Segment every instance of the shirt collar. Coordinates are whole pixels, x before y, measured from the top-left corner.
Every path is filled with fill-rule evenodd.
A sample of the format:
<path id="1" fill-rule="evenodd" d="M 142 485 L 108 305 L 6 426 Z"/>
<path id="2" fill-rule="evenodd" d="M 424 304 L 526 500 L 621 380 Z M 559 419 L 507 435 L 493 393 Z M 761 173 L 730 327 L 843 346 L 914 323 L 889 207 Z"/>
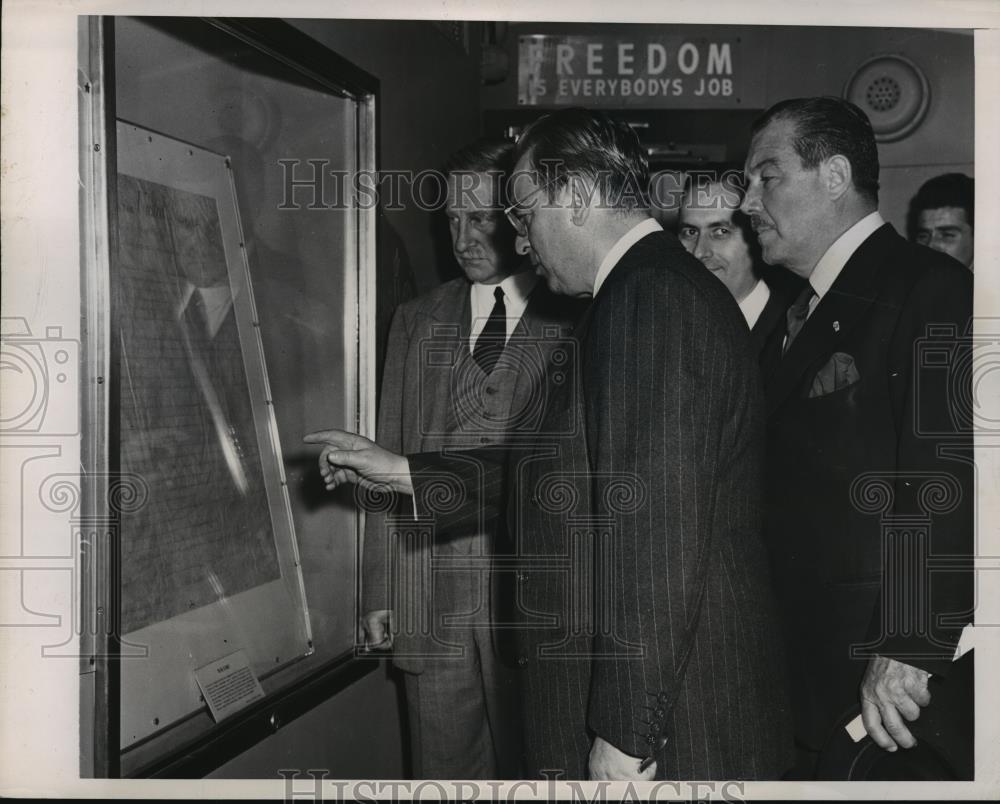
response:
<path id="1" fill-rule="evenodd" d="M 866 239 L 885 223 L 878 210 L 861 219 L 841 235 L 827 250 L 820 259 L 809 278 L 809 282 L 816 294 L 818 302 L 829 290 L 852 255 Z"/>
<path id="2" fill-rule="evenodd" d="M 473 302 L 477 308 L 487 305 L 490 310 L 495 302 L 495 291 L 498 286 L 503 290 L 505 305 L 509 303 L 517 306 L 526 304 L 528 298 L 538 282 L 539 276 L 530 270 L 524 270 L 506 277 L 500 283 L 491 285 L 478 283 L 472 283 Z"/>
<path id="3" fill-rule="evenodd" d="M 603 259 L 595 277 L 593 296 L 597 295 L 605 280 L 620 260 L 631 247 L 645 236 L 654 232 L 663 231 L 660 225 L 654 218 L 647 218 L 633 227 L 620 238 L 608 252 Z"/>
<path id="4" fill-rule="evenodd" d="M 758 279 L 754 287 L 748 295 L 738 303 L 738 305 L 746 320 L 751 330 L 756 323 L 768 302 L 770 295 L 770 290 L 767 285 L 762 279 Z"/>

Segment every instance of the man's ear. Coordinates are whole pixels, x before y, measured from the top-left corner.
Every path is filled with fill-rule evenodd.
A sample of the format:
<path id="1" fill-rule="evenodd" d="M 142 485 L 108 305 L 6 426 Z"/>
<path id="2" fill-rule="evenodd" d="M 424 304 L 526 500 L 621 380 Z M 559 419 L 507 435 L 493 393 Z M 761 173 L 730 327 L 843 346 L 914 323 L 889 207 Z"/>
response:
<path id="1" fill-rule="evenodd" d="M 573 224 L 581 227 L 585 225 L 588 219 L 595 202 L 599 201 L 599 196 L 595 183 L 587 177 L 575 175 L 570 175 L 567 190 L 571 207 L 571 213 L 570 218 Z"/>
<path id="2" fill-rule="evenodd" d="M 821 171 L 830 200 L 838 200 L 852 187 L 852 171 L 850 161 L 844 155 L 836 154 L 823 161 Z"/>

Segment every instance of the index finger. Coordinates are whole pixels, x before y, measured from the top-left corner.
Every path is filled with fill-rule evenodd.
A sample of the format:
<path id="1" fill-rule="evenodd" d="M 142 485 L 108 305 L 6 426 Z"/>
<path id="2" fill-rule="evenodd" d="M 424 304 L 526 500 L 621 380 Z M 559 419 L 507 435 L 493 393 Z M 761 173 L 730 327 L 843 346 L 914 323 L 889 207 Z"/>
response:
<path id="1" fill-rule="evenodd" d="M 356 435 L 339 429 L 329 429 L 325 430 L 316 431 L 306 434 L 303 438 L 303 442 L 313 444 L 321 444 L 330 445 L 340 449 L 350 449 L 356 439 Z"/>

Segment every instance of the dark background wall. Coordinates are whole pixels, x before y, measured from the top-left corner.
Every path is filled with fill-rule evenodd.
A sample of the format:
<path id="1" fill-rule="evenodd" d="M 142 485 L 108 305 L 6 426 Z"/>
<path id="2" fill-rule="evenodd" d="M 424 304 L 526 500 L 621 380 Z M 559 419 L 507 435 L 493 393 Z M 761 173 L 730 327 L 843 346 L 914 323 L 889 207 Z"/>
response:
<path id="1" fill-rule="evenodd" d="M 469 52 L 434 23 L 415 21 L 294 20 L 290 23 L 381 81 L 380 166 L 382 170 L 422 170 L 440 167 L 450 153 L 480 135 L 480 115 L 477 25 L 470 25 Z M 402 240 L 415 276 L 417 293 L 428 291 L 452 270 L 450 254 L 434 243 L 428 214 L 409 203 L 404 210 L 385 212 L 385 220 Z"/>
<path id="2" fill-rule="evenodd" d="M 633 109 L 615 112 L 627 120 L 649 122 L 650 128 L 640 132 L 644 140 L 717 143 L 725 148 L 725 160 L 743 163 L 752 120 L 766 107 L 785 98 L 818 95 L 840 95 L 857 68 L 870 57 L 888 54 L 905 56 L 923 69 L 930 86 L 930 105 L 921 126 L 903 140 L 879 144 L 882 173 L 881 210 L 887 219 L 903 232 L 906 206 L 920 184 L 931 176 L 954 170 L 974 174 L 974 60 L 972 31 L 963 32 L 893 28 L 823 28 L 778 26 L 648 25 L 561 23 L 511 23 L 501 28 L 501 44 L 509 64 L 506 80 L 484 88 L 481 95 L 486 131 L 498 134 L 509 124 L 522 125 L 544 110 L 518 106 L 518 36 L 533 34 L 633 36 L 684 31 L 692 40 L 741 37 L 743 64 L 737 67 L 752 103 L 729 109 Z"/>
<path id="3" fill-rule="evenodd" d="M 923 123 L 909 136 L 896 142 L 880 144 L 881 182 L 880 206 L 883 214 L 901 233 L 905 231 L 905 211 L 910 198 L 926 179 L 943 172 L 956 171 L 974 175 L 974 57 L 972 32 L 958 33 L 905 29 L 800 29 L 783 28 L 772 31 L 767 84 L 768 102 L 774 102 L 783 98 L 823 94 L 838 94 L 859 65 L 868 58 L 888 53 L 906 56 L 923 69 L 930 83 L 930 105 Z"/>

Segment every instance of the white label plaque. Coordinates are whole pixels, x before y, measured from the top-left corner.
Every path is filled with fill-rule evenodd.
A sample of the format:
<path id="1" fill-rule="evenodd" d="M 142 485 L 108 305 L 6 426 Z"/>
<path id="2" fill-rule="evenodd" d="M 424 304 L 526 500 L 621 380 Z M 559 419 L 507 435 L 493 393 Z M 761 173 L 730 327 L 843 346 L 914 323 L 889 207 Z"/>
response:
<path id="1" fill-rule="evenodd" d="M 255 676 L 243 651 L 239 650 L 196 670 L 195 675 L 198 684 L 216 722 L 240 710 L 250 703 L 264 697 L 264 692 Z"/>

